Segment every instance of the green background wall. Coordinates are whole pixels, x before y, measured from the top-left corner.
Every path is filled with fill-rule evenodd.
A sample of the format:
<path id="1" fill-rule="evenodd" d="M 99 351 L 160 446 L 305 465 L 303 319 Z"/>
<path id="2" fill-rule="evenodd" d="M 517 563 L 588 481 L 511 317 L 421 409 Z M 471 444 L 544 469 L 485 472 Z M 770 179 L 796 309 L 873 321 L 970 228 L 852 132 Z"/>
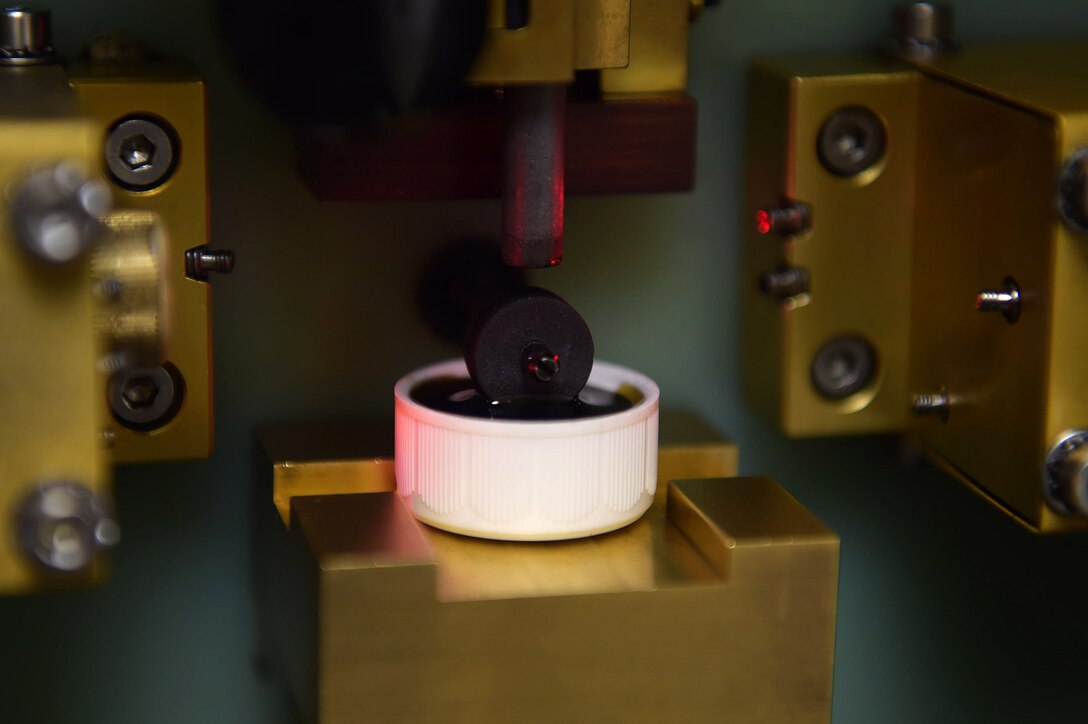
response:
<path id="1" fill-rule="evenodd" d="M 57 43 L 69 55 L 95 34 L 122 29 L 150 41 L 165 54 L 191 58 L 209 82 L 213 243 L 237 250 L 237 273 L 215 282 L 217 451 L 210 461 L 120 468 L 116 493 L 125 534 L 109 582 L 97 590 L 60 596 L 0 600 L 0 722 L 231 723 L 290 721 L 290 706 L 257 661 L 248 579 L 248 504 L 253 427 L 269 421 L 391 415 L 391 385 L 402 372 L 456 352 L 424 334 L 412 302 L 416 276 L 428 254 L 455 235 L 499 233 L 499 206 L 494 202 L 388 206 L 320 205 L 294 179 L 290 130 L 263 111 L 232 74 L 214 26 L 211 2 L 113 0 L 53 2 Z M 964 488 L 907 454 L 891 439 L 785 440 L 743 404 L 739 374 L 739 234 L 746 62 L 755 55 L 780 51 L 861 48 L 877 43 L 887 27 L 888 3 L 860 0 L 727 0 L 692 28 L 690 90 L 700 103 L 698 183 L 694 194 L 569 199 L 565 264 L 540 278 L 579 308 L 593 328 L 600 356 L 639 368 L 659 381 L 666 405 L 698 408 L 741 444 L 743 472 L 772 474 L 843 537 L 833 719 L 835 724 L 1083 721 L 1088 645 L 1085 539 L 1037 539 L 1019 529 Z M 1088 6 L 1081 0 L 976 0 L 956 3 L 963 40 L 1088 35 Z M 322 73 L 320 53 L 290 49 Z"/>

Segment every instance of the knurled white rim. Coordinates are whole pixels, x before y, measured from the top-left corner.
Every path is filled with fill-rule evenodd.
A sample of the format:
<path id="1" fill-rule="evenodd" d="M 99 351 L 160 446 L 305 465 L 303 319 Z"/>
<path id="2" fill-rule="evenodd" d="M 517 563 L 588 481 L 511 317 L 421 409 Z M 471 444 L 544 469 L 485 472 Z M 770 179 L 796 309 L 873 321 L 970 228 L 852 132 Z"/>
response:
<path id="1" fill-rule="evenodd" d="M 659 389 L 653 381 L 640 373 L 604 362 L 595 362 L 589 385 L 615 392 L 622 387 L 636 389 L 642 398 L 629 410 L 599 417 L 554 421 L 519 421 L 473 418 L 429 409 L 411 398 L 409 391 L 423 381 L 446 376 L 468 376 L 464 363 L 458 359 L 417 370 L 398 381 L 394 388 L 396 425 L 396 469 L 398 489 L 418 518 L 437 527 L 474 536 L 521 540 L 541 540 L 580 537 L 618 528 L 637 519 L 651 505 L 656 484 Z"/>

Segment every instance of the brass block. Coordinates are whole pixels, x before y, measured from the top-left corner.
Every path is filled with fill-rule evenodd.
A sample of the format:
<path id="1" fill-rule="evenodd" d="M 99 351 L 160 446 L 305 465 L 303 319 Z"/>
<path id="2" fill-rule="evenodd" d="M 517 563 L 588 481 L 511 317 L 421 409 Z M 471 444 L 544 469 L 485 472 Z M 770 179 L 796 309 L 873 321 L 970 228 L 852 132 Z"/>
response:
<path id="1" fill-rule="evenodd" d="M 1025 525 L 1042 532 L 1086 528 L 1088 522 L 1056 515 L 1044 502 L 1042 482 L 1043 462 L 1049 448 L 1064 430 L 1088 427 L 1087 313 L 1082 292 L 1088 285 L 1088 239 L 1058 221 L 1054 198 L 1062 162 L 1078 148 L 1088 145 L 1088 91 L 1082 71 L 1088 61 L 1088 45 L 1056 44 L 967 48 L 957 56 L 922 66 L 919 137 L 932 140 L 919 146 L 910 374 L 912 390 L 929 391 L 945 386 L 951 399 L 948 419 L 920 418 L 912 427 L 945 464 Z M 979 314 L 973 303 L 980 290 L 999 288 L 1006 277 L 1014 278 L 1022 293 L 1021 317 L 1012 325 L 999 314 Z"/>
<path id="2" fill-rule="evenodd" d="M 746 172 L 744 292 L 744 370 L 748 397 L 790 437 L 896 431 L 905 428 L 908 409 L 907 373 L 912 227 L 911 202 L 915 178 L 917 74 L 903 67 L 869 59 L 799 56 L 758 62 L 753 69 L 750 84 Z M 837 176 L 825 168 L 818 155 L 818 136 L 825 122 L 836 110 L 857 105 L 871 109 L 885 126 L 887 141 L 885 155 L 866 171 L 851 177 Z M 844 336 L 859 336 L 869 343 L 876 354 L 876 371 L 869 385 L 840 400 L 822 396 L 812 384 L 812 360 L 824 344 Z M 757 210 L 777 207 L 785 199 L 804 202 L 812 208 L 812 230 L 788 238 L 758 234 L 752 221 Z M 757 284 L 761 276 L 783 265 L 807 268 L 811 279 L 810 292 L 781 301 L 762 294 Z"/>
<path id="3" fill-rule="evenodd" d="M 566 84 L 573 81 L 575 70 L 624 67 L 628 63 L 631 8 L 631 0 L 529 0 L 528 24 L 523 28 L 509 29 L 505 27 L 505 0 L 491 0 L 488 26 L 482 47 L 467 80 L 476 85 L 494 85 L 540 83 Z"/>
<path id="4" fill-rule="evenodd" d="M 177 367 L 185 381 L 185 399 L 175 418 L 165 426 L 149 433 L 130 430 L 111 420 L 116 433 L 113 455 L 116 462 L 129 462 L 208 457 L 213 446 L 210 307 L 210 285 L 185 277 L 184 251 L 208 242 L 208 206 L 206 116 L 204 83 L 194 74 L 176 66 L 151 63 L 137 68 L 98 68 L 77 66 L 70 69 L 69 80 L 82 111 L 93 119 L 97 148 L 93 161 L 105 172 L 105 159 L 101 149 L 112 125 L 130 115 L 164 118 L 175 131 L 180 144 L 178 164 L 172 176 L 161 187 L 138 193 L 115 186 L 116 206 L 157 212 L 167 232 L 166 276 L 172 295 L 172 318 L 165 324 L 171 331 L 166 358 Z"/>
<path id="5" fill-rule="evenodd" d="M 692 6 L 691 0 L 630 0 L 630 62 L 623 67 L 605 70 L 601 74 L 601 90 L 604 95 L 665 93 L 677 93 L 686 90 L 687 79 L 688 36 Z"/>
<path id="6" fill-rule="evenodd" d="M 767 207 L 784 197 L 811 205 L 812 230 L 786 239 L 748 232 L 745 270 L 750 280 L 782 263 L 809 270 L 811 292 L 780 305 L 747 290 L 745 367 L 751 396 L 792 435 L 911 429 L 940 464 L 1023 525 L 1041 532 L 1085 529 L 1088 521 L 1055 514 L 1043 497 L 1044 460 L 1062 432 L 1088 427 L 1088 338 L 1083 333 L 1088 315 L 1081 298 L 1088 279 L 1087 239 L 1060 220 L 1055 199 L 1064 161 L 1088 144 L 1088 94 L 1083 68 L 1088 66 L 1088 44 L 1051 43 L 973 47 L 897 69 L 866 59 L 796 58 L 760 64 L 753 73 L 748 164 L 748 210 Z M 887 130 L 887 155 L 868 172 L 844 179 L 823 171 L 815 151 L 815 133 L 834 106 L 861 105 L 875 109 Z M 809 367 L 816 344 L 842 333 L 858 333 L 876 346 L 880 368 L 873 388 L 838 402 L 820 399 L 810 385 Z M 984 290 L 1001 290 L 1011 279 L 1020 291 L 1016 318 L 978 312 L 975 297 Z M 946 394 L 948 414 L 906 418 L 911 393 Z"/>
<path id="7" fill-rule="evenodd" d="M 839 540 L 771 480 L 743 478 L 683 481 L 670 484 L 668 514 L 660 506 L 629 528 L 592 539 L 541 544 L 479 541 L 437 531 L 417 523 L 392 492 L 295 498 L 289 531 L 273 512 L 269 537 L 259 545 L 266 558 L 267 635 L 306 720 L 326 724 L 361 721 L 531 722 L 755 721 L 793 723 L 829 721 Z"/>
<path id="8" fill-rule="evenodd" d="M 376 423 L 347 423 L 284 425 L 263 430 L 260 435 L 262 457 L 257 464 L 261 467 L 269 466 L 271 470 L 271 489 L 260 493 L 270 493 L 283 524 L 289 524 L 291 517 L 291 500 L 296 497 L 356 493 L 390 492 L 395 490 L 393 423 Z"/>
<path id="9" fill-rule="evenodd" d="M 394 491 L 396 487 L 393 455 L 394 445 L 392 424 L 386 423 L 334 423 L 317 425 L 288 425 L 270 428 L 261 433 L 261 443 L 272 472 L 271 497 L 284 523 L 289 524 L 291 501 L 293 497 Z M 669 480 L 704 477 L 730 477 L 737 474 L 739 452 L 737 447 L 698 415 L 685 411 L 661 411 L 659 424 L 658 485 L 655 504 L 664 504 L 666 487 Z"/>
<path id="10" fill-rule="evenodd" d="M 95 493 L 107 492 L 110 480 L 101 435 L 105 420 L 96 365 L 103 348 L 95 329 L 95 310 L 89 254 L 68 264 L 49 264 L 30 258 L 10 232 L 9 204 L 1 203 L 0 210 L 0 337 L 4 342 L 0 349 L 0 452 L 0 593 L 25 592 L 41 586 L 46 580 L 16 546 L 15 513 L 25 496 L 41 482 L 66 480 L 78 482 Z M 95 125 L 79 116 L 61 67 L 6 69 L 0 76 L 0 188 L 15 190 L 33 169 L 61 161 L 74 161 L 92 173 L 97 168 L 100 140 Z M 85 576 L 69 577 L 69 582 L 82 582 L 99 575 L 97 565 Z"/>

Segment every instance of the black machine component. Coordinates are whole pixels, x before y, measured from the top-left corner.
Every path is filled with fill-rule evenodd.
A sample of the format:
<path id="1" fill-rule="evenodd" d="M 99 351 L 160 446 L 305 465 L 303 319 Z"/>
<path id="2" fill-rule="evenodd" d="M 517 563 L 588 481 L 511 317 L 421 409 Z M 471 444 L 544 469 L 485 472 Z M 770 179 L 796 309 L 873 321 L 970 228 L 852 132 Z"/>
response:
<path id="1" fill-rule="evenodd" d="M 382 112 L 398 112 L 408 108 L 443 102 L 464 93 L 464 78 L 478 52 L 486 26 L 487 0 L 371 0 L 310 7 L 286 0 L 220 0 L 220 11 L 223 30 L 241 74 L 276 112 L 295 121 L 321 123 L 367 120 Z"/>
<path id="2" fill-rule="evenodd" d="M 586 385 L 593 365 L 594 347 L 592 336 L 586 323 L 573 307 L 556 295 L 543 289 L 530 288 L 521 293 L 498 299 L 474 320 L 466 340 L 465 359 L 470 374 L 479 392 L 491 401 L 507 401 L 528 398 L 573 401 Z"/>
<path id="3" fill-rule="evenodd" d="M 503 264 L 498 242 L 479 239 L 458 239 L 440 248 L 427 261 L 421 275 L 417 296 L 420 313 L 429 330 L 444 341 L 459 347 L 463 346 L 470 323 L 496 297 L 519 293 L 528 287 L 523 270 Z"/>

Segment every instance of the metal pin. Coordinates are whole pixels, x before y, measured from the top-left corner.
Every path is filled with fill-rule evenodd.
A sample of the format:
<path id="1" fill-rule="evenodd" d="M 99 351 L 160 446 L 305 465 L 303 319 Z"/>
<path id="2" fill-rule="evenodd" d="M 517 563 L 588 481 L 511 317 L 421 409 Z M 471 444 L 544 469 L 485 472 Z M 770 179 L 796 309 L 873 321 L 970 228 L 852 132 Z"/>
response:
<path id="1" fill-rule="evenodd" d="M 939 391 L 932 393 L 917 393 L 913 395 L 911 408 L 913 413 L 918 416 L 937 416 L 943 421 L 947 421 L 950 407 L 950 399 L 946 389 L 942 387 Z"/>
<path id="2" fill-rule="evenodd" d="M 1012 278 L 1005 278 L 1003 290 L 983 290 L 976 295 L 976 310 L 983 312 L 1000 312 L 1010 324 L 1016 322 L 1020 318 L 1021 298 L 1020 288 Z"/>
<path id="3" fill-rule="evenodd" d="M 186 274 L 189 278 L 200 281 L 208 281 L 210 272 L 230 274 L 234 267 L 234 252 L 229 250 L 212 250 L 206 244 L 186 250 L 185 257 Z"/>
<path id="4" fill-rule="evenodd" d="M 755 227 L 758 234 L 767 235 L 773 232 L 782 236 L 789 236 L 807 230 L 811 227 L 812 210 L 810 206 L 801 202 L 787 201 L 780 207 L 760 210 L 755 213 Z"/>
<path id="5" fill-rule="evenodd" d="M 524 354 L 526 371 L 542 382 L 549 382 L 559 373 L 559 356 L 553 353 L 546 347 L 538 343 L 534 343 L 528 347 Z"/>
<path id="6" fill-rule="evenodd" d="M 808 269 L 784 265 L 773 271 L 768 272 L 762 275 L 759 280 L 759 287 L 761 292 L 769 296 L 782 300 L 795 296 L 807 293 L 810 288 L 810 281 Z"/>

